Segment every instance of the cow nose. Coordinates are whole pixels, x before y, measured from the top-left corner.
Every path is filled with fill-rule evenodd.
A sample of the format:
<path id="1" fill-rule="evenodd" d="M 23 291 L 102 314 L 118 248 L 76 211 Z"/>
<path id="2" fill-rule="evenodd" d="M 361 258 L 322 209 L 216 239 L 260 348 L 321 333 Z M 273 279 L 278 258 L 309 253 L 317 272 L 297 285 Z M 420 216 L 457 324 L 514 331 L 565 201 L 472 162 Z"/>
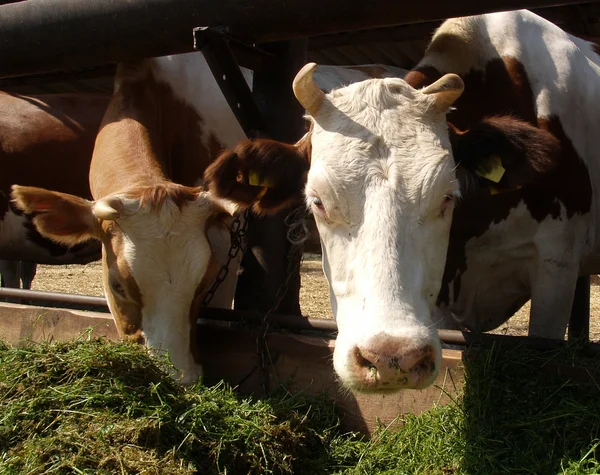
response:
<path id="1" fill-rule="evenodd" d="M 419 344 L 385 335 L 370 340 L 365 344 L 356 346 L 351 354 L 350 370 L 352 381 L 352 386 L 359 390 L 368 391 L 391 391 L 401 389 L 418 389 L 428 386 L 437 375 L 437 366 L 438 352 L 432 343 Z"/>

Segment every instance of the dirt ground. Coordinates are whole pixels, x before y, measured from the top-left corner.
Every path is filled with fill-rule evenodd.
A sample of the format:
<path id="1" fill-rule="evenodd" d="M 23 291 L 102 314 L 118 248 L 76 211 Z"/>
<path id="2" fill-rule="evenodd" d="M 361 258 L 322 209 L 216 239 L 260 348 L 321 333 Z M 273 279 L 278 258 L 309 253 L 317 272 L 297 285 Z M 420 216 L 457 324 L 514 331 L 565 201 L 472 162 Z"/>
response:
<path id="1" fill-rule="evenodd" d="M 78 265 L 54 266 L 38 266 L 37 274 L 32 286 L 33 290 L 74 293 L 84 295 L 103 296 L 100 262 L 96 262 L 84 266 Z M 315 318 L 333 318 L 330 306 L 328 285 L 321 268 L 320 256 L 313 254 L 305 254 L 301 270 L 302 286 L 300 296 L 301 305 L 303 314 Z M 590 330 L 591 338 L 595 340 L 600 339 L 600 279 L 596 276 L 592 277 L 591 295 L 591 315 Z M 527 335 L 529 304 L 527 304 L 504 325 L 497 329 L 493 333 L 521 335 Z"/>

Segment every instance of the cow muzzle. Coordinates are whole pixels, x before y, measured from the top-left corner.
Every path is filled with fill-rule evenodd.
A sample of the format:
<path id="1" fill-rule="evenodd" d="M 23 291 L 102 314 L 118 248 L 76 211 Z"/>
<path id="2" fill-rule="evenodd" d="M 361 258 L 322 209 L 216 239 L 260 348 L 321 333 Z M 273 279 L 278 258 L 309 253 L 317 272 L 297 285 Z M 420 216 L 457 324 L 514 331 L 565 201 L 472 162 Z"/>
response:
<path id="1" fill-rule="evenodd" d="M 441 363 L 441 347 L 438 340 L 422 341 L 380 333 L 361 344 L 351 346 L 345 355 L 345 361 L 339 370 L 336 363 L 336 369 L 344 384 L 351 389 L 364 392 L 390 392 L 402 389 L 422 389 L 430 385 L 436 379 Z"/>

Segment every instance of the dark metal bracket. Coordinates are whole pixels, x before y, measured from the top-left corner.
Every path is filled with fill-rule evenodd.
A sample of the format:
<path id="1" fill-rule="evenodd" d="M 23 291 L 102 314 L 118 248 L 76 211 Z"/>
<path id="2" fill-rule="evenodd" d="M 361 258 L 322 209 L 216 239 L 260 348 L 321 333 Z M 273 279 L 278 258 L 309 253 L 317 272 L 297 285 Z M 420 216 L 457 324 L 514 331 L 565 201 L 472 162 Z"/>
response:
<path id="1" fill-rule="evenodd" d="M 228 36 L 225 28 L 199 27 L 193 29 L 194 39 L 194 49 L 202 52 L 220 88 L 230 107 L 248 138 L 253 138 L 266 135 L 266 127 L 264 119 L 255 102 L 251 91 L 240 69 L 229 43 L 235 40 Z"/>

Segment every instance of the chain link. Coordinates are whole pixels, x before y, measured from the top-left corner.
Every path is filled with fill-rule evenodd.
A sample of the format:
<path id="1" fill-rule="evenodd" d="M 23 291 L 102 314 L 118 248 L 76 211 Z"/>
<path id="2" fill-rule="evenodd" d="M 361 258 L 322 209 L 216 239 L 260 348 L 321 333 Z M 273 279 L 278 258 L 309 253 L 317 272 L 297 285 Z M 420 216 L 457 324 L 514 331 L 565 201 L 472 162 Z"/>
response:
<path id="1" fill-rule="evenodd" d="M 244 222 L 242 225 L 239 213 L 236 217 L 235 217 L 230 227 L 230 239 L 231 243 L 226 263 L 221 267 L 213 283 L 202 299 L 201 305 L 204 307 L 210 303 L 219 287 L 225 280 L 229 272 L 229 268 L 231 261 L 237 257 L 241 250 L 242 254 L 245 252 L 244 246 L 246 238 L 248 225 L 248 210 L 244 214 Z"/>
<path id="2" fill-rule="evenodd" d="M 272 305 L 264 314 L 260 315 L 261 324 L 256 341 L 256 350 L 260 360 L 259 375 L 260 384 L 265 394 L 269 391 L 267 364 L 273 364 L 266 339 L 270 324 L 270 316 L 278 308 L 286 294 L 290 281 L 299 269 L 302 262 L 304 244 L 309 235 L 309 231 L 306 225 L 306 209 L 303 205 L 289 212 L 284 221 L 288 229 L 287 238 L 292 244 L 287 255 L 288 264 L 286 270 L 286 278 L 278 288 Z M 231 244 L 226 262 L 219 271 L 212 285 L 203 297 L 202 306 L 207 306 L 214 296 L 219 287 L 224 281 L 229 273 L 231 261 L 237 257 L 240 252 L 245 252 L 245 243 L 249 221 L 248 217 L 249 211 L 245 212 L 243 226 L 239 214 L 234 219 L 230 228 L 230 234 Z"/>
<path id="3" fill-rule="evenodd" d="M 304 246 L 304 244 L 309 234 L 309 230 L 305 223 L 306 217 L 306 207 L 303 205 L 289 212 L 284 221 L 288 229 L 287 238 L 292 244 L 287 254 L 288 264 L 286 270 L 287 274 L 285 279 L 279 287 L 276 293 L 274 301 L 269 310 L 261 316 L 261 326 L 256 341 L 256 350 L 259 357 L 260 364 L 259 371 L 259 381 L 265 395 L 269 390 L 269 375 L 267 369 L 267 364 L 273 365 L 266 338 L 270 324 L 270 316 L 280 305 L 288 289 L 291 278 L 295 275 L 301 266 Z"/>

